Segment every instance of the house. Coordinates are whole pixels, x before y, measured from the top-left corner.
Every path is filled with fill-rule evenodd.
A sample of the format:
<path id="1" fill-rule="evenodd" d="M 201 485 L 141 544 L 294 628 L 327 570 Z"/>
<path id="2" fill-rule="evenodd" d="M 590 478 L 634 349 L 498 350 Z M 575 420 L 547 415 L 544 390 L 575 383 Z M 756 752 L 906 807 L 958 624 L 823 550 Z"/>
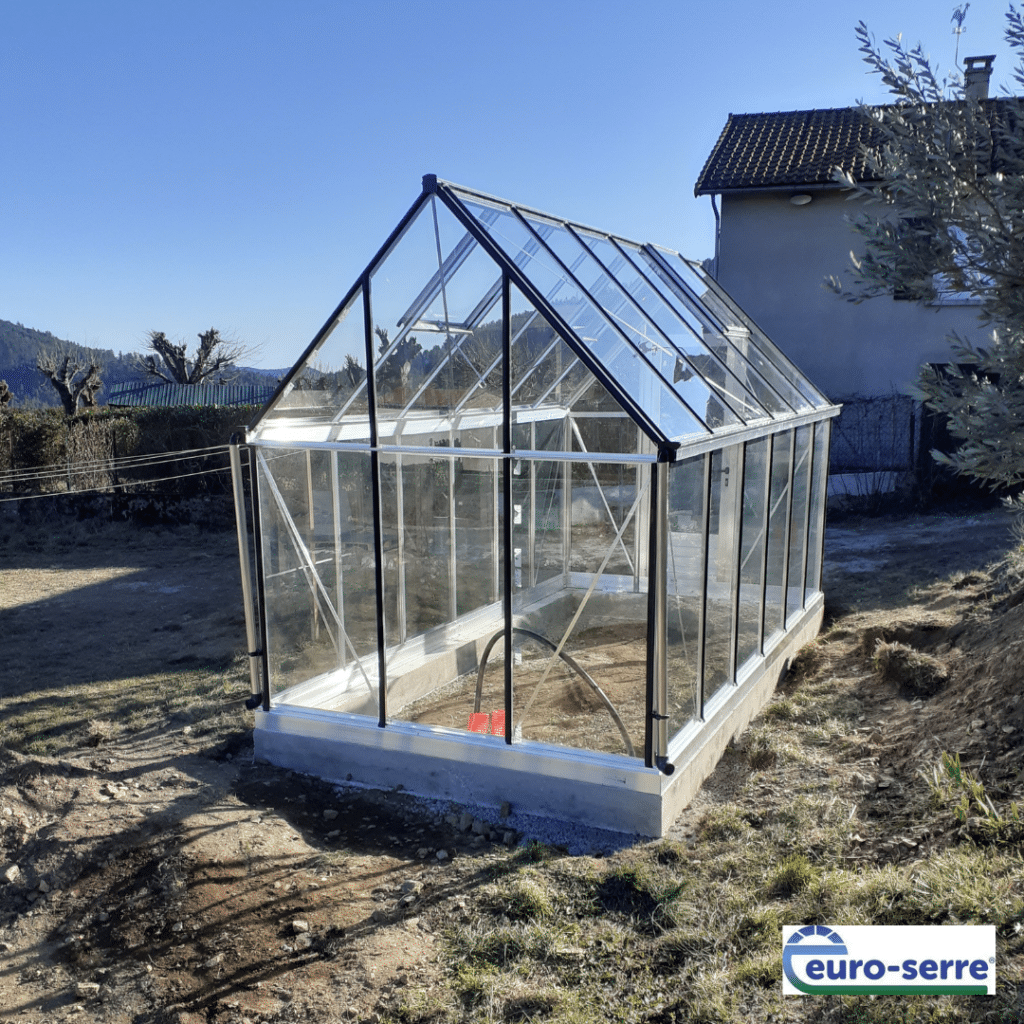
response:
<path id="1" fill-rule="evenodd" d="M 878 298 L 858 304 L 846 302 L 824 286 L 827 276 L 850 280 L 851 252 L 862 248 L 861 237 L 852 231 L 847 218 L 865 210 L 864 201 L 845 191 L 833 178 L 837 166 L 861 181 L 870 181 L 864 151 L 877 140 L 873 124 L 858 107 L 730 115 L 694 186 L 695 196 L 710 196 L 717 221 L 713 275 L 739 305 L 831 399 L 849 406 L 843 417 L 856 412 L 856 397 L 904 395 L 923 364 L 949 362 L 948 335 L 954 331 L 971 339 L 979 336 L 977 303 L 971 296 L 944 293 L 941 288 L 926 302 L 913 295 Z M 966 58 L 967 91 L 980 99 L 987 98 L 993 57 Z M 912 418 L 905 426 L 905 437 L 891 439 L 912 464 L 911 436 L 919 427 Z"/>
<path id="2" fill-rule="evenodd" d="M 674 251 L 613 235 L 427 176 L 413 204 L 310 344 L 232 453 L 258 758 L 330 779 L 566 818 L 626 831 L 660 836 L 715 766 L 724 747 L 765 703 L 795 652 L 818 631 L 823 613 L 821 574 L 830 424 L 838 412 L 701 268 Z M 245 508 L 254 508 L 257 586 L 251 586 Z M 250 459 L 251 505 L 242 494 L 241 451 Z"/>

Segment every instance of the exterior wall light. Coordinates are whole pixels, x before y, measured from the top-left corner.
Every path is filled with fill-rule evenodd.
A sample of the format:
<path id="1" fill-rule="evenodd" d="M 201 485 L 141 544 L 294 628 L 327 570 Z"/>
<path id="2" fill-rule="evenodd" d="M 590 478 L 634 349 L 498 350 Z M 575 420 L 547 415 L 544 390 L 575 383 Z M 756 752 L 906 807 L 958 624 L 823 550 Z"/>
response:
<path id="1" fill-rule="evenodd" d="M 812 202 L 812 195 L 805 193 L 798 193 L 791 196 L 789 201 L 792 205 L 799 206 L 804 206 Z"/>

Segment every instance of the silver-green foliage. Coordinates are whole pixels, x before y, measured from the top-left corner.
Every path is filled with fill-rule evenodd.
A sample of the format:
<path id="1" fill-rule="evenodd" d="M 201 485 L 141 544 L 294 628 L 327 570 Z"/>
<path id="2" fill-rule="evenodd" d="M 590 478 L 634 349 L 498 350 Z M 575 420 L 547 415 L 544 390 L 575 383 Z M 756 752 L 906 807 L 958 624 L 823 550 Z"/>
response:
<path id="1" fill-rule="evenodd" d="M 969 98 L 959 82 L 941 81 L 920 46 L 909 50 L 897 35 L 878 48 L 863 21 L 856 30 L 864 60 L 895 97 L 894 104 L 861 108 L 875 125 L 875 140 L 867 156 L 868 169 L 860 182 L 838 169 L 835 178 L 873 205 L 872 213 L 850 218 L 854 228 L 866 241 L 863 255 L 854 257 L 855 290 L 848 297 L 853 301 L 885 294 L 931 301 L 939 294 L 975 296 L 987 335 L 982 345 L 951 334 L 952 358 L 946 369 L 923 368 L 917 392 L 936 411 L 948 416 L 950 432 L 959 444 L 952 455 L 933 454 L 956 471 L 998 487 L 1024 484 L 1024 98 L 1006 95 L 994 101 Z M 1024 17 L 1010 5 L 1005 37 L 1019 60 L 1013 76 L 1018 86 L 1024 86 Z"/>

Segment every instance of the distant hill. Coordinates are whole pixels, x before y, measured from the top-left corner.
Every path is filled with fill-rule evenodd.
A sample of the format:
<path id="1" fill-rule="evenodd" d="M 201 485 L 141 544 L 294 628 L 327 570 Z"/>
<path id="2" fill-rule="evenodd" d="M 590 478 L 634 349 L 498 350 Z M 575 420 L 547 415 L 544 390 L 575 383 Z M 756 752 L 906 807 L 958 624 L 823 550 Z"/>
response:
<path id="1" fill-rule="evenodd" d="M 0 380 L 6 380 L 12 392 L 15 406 L 19 408 L 30 408 L 44 406 L 59 406 L 60 402 L 54 388 L 35 368 L 40 352 L 56 349 L 67 350 L 86 360 L 96 359 L 101 367 L 101 377 L 107 386 L 125 382 L 150 380 L 131 364 L 131 353 L 116 353 L 107 349 L 92 349 L 58 338 L 50 332 L 38 330 L 0 319 Z M 241 384 L 266 384 L 268 380 L 275 382 L 287 371 L 240 368 L 232 383 Z M 108 387 L 104 386 L 97 396 L 99 404 L 105 404 Z"/>

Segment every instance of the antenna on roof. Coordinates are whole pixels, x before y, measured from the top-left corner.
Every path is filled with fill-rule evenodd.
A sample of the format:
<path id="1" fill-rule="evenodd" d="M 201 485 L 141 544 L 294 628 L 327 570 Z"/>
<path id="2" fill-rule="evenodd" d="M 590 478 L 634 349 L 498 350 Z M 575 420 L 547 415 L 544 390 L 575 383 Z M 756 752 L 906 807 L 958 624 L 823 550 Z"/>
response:
<path id="1" fill-rule="evenodd" d="M 965 30 L 963 25 L 970 3 L 967 2 L 955 9 L 950 22 L 955 22 L 956 26 L 953 30 L 953 33 L 956 37 L 956 43 L 954 65 L 959 68 L 958 57 L 959 39 Z"/>

